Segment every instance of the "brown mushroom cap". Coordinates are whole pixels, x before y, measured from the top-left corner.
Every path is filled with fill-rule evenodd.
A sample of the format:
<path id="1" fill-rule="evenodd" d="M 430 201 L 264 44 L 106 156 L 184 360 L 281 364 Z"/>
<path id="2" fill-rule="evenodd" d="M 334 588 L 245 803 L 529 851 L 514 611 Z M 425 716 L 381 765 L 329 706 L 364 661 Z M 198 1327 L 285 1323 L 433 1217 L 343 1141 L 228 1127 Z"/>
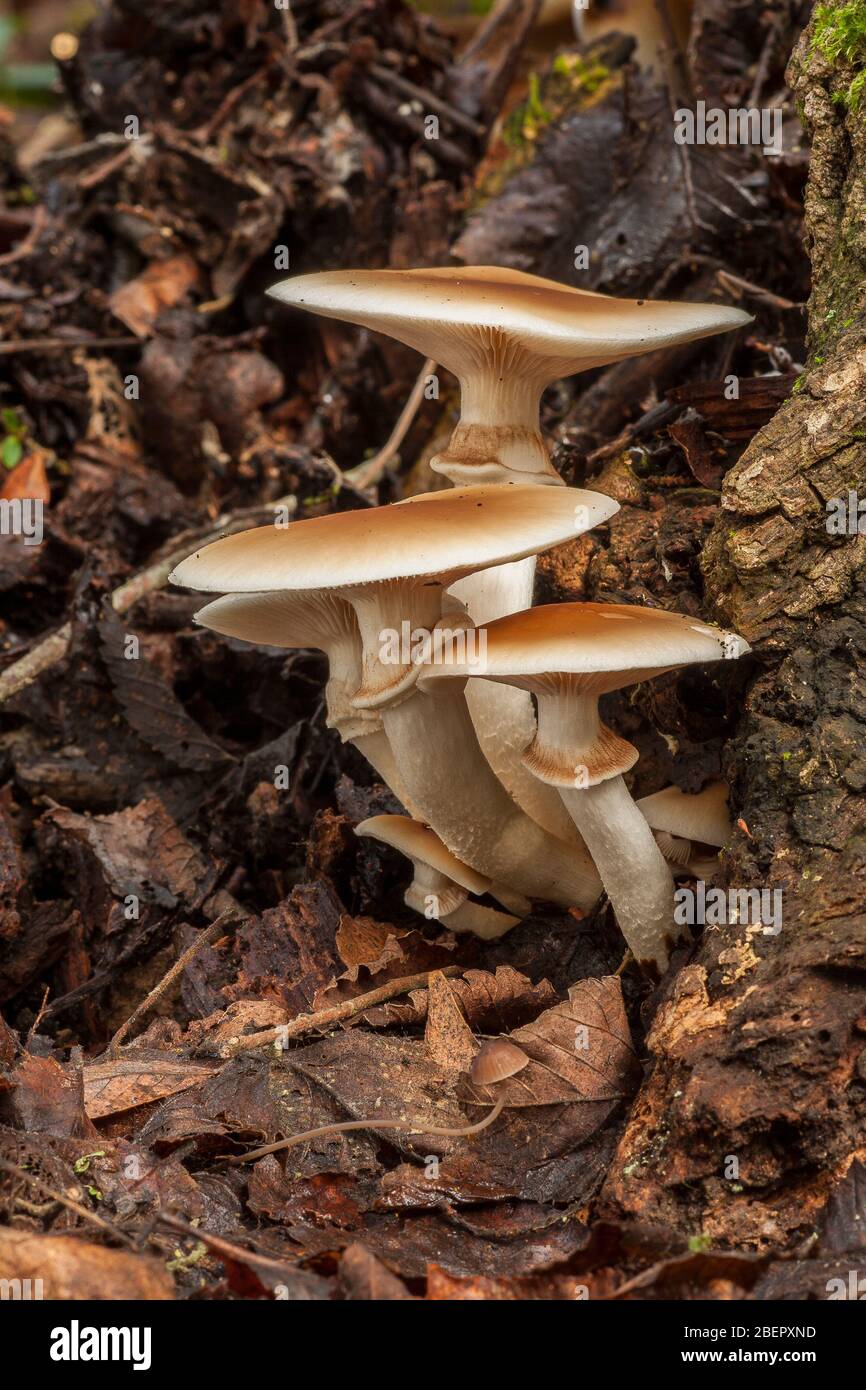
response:
<path id="1" fill-rule="evenodd" d="M 469 1071 L 470 1078 L 473 1084 L 479 1086 L 490 1086 L 507 1079 L 520 1071 L 528 1065 L 530 1059 L 518 1046 L 506 1038 L 500 1037 L 495 1039 L 484 1041 L 472 1060 Z"/>
<path id="2" fill-rule="evenodd" d="M 221 538 L 183 560 L 169 577 L 175 583 L 204 590 L 246 593 L 253 591 L 346 589 L 399 579 L 445 578 L 450 582 L 476 570 L 527 557 L 571 538 L 614 515 L 619 505 L 602 494 L 576 489 L 517 484 L 467 487 L 420 495 L 396 504 L 329 515 L 294 523 L 287 527 L 265 526 Z"/>
<path id="3" fill-rule="evenodd" d="M 743 310 L 715 304 L 620 299 L 571 287 L 517 270 L 488 266 L 400 270 L 362 270 L 328 271 L 291 278 L 271 287 L 268 293 L 286 303 L 378 330 L 436 359 L 462 377 L 479 369 L 496 339 L 498 358 L 516 375 L 524 371 L 544 382 L 630 356 L 730 330 L 752 320 Z"/>
<path id="4" fill-rule="evenodd" d="M 566 603 L 533 608 L 501 618 L 483 628 L 487 644 L 471 663 L 452 662 L 439 668 L 432 662 L 422 670 L 421 681 L 476 676 L 523 685 L 530 689 L 547 688 L 555 677 L 578 677 L 581 691 L 600 695 L 681 665 L 737 657 L 751 650 L 743 638 L 684 615 L 630 605 L 591 603 Z"/>

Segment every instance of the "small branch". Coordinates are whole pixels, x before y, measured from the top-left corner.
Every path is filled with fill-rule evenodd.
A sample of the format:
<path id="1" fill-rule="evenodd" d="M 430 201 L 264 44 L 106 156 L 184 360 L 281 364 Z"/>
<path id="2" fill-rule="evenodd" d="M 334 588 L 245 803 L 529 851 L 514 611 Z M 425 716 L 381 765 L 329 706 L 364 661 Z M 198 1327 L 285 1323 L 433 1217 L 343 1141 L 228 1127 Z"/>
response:
<path id="1" fill-rule="evenodd" d="M 463 967 L 447 966 L 438 971 L 428 971 L 391 981 L 365 994 L 312 1014 L 302 1014 L 284 1025 L 227 1040 L 219 1049 L 219 1056 L 229 1058 L 243 1052 L 287 1041 L 307 1032 L 325 1028 L 356 1016 L 371 1008 L 409 991 L 428 987 L 430 975 L 436 973 L 449 977 L 461 975 Z"/>
<path id="2" fill-rule="evenodd" d="M 374 456 L 344 473 L 344 477 L 356 489 L 363 490 L 374 486 L 380 481 L 410 428 L 422 400 L 427 377 L 434 371 L 436 364 L 433 359 L 427 357 L 387 442 Z"/>
<path id="3" fill-rule="evenodd" d="M 486 132 L 485 126 L 438 97 L 390 69 L 379 64 L 372 64 L 369 69 L 370 73 L 380 81 L 408 97 L 418 101 L 432 112 L 437 113 L 452 124 L 464 130 L 476 139 L 482 139 Z"/>
<path id="4" fill-rule="evenodd" d="M 233 909 L 228 909 L 213 921 L 209 927 L 200 931 L 195 940 L 181 955 L 152 990 L 114 1034 L 109 1043 L 106 1055 L 111 1060 L 117 1057 L 121 1043 L 136 1023 L 163 997 L 170 987 L 199 951 L 206 945 L 210 944 L 224 934 L 227 927 L 238 922 L 238 913 Z"/>
<path id="5" fill-rule="evenodd" d="M 102 350 L 112 348 L 127 349 L 132 347 L 141 348 L 140 340 L 133 337 L 54 338 L 13 340 L 8 342 L 0 342 L 0 356 L 8 356 L 31 352 L 67 351 L 83 348 L 97 348 Z"/>

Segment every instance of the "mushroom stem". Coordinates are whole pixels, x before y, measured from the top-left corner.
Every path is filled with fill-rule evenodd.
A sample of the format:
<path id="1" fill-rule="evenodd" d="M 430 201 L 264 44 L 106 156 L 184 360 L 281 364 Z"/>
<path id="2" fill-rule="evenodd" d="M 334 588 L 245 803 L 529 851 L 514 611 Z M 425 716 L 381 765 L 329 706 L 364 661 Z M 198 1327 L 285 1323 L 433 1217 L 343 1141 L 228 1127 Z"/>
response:
<path id="1" fill-rule="evenodd" d="M 624 937 L 638 963 L 663 974 L 667 967 L 670 949 L 678 934 L 674 924 L 674 884 L 671 872 L 647 824 L 631 797 L 622 776 L 616 776 L 588 788 L 560 788 L 560 794 L 595 861 Z"/>
<path id="2" fill-rule="evenodd" d="M 394 1129 L 408 1134 L 431 1135 L 442 1137 L 463 1137 L 479 1133 L 488 1127 L 498 1118 L 504 1107 L 505 1101 L 500 1097 L 481 1121 L 466 1127 L 417 1126 L 409 1124 L 405 1120 L 371 1118 L 337 1123 L 314 1128 L 268 1145 L 262 1146 L 243 1155 L 229 1158 L 231 1164 L 245 1163 L 284 1149 L 327 1135 L 365 1129 L 379 1130 L 384 1129 Z"/>
<path id="3" fill-rule="evenodd" d="M 493 881 L 501 881 L 525 896 L 588 909 L 599 896 L 599 879 L 586 851 L 576 844 L 568 844 L 550 835 L 521 811 L 494 774 L 479 745 L 462 690 L 444 682 L 428 693 L 417 692 L 380 712 L 401 778 L 422 819 L 428 822 L 456 857 Z"/>
<path id="4" fill-rule="evenodd" d="M 433 471 L 445 474 L 457 487 L 472 482 L 496 483 L 523 482 L 563 484 L 551 463 L 539 429 L 539 406 L 544 383 L 511 358 L 521 356 L 519 349 L 510 351 L 503 339 L 494 334 L 486 351 L 480 354 L 485 360 L 476 372 L 460 372 L 461 402 L 460 419 L 444 452 L 431 458 L 430 465 Z"/>
<path id="5" fill-rule="evenodd" d="M 467 901 L 453 911 L 440 917 L 441 924 L 453 932 L 473 934 L 483 940 L 494 940 L 500 938 L 519 922 L 519 918 L 487 908 L 480 904 Z"/>
<path id="6" fill-rule="evenodd" d="M 515 687 L 483 681 L 470 681 L 467 686 L 465 697 L 481 747 L 494 772 L 522 809 L 549 832 L 566 841 L 575 840 L 575 828 L 554 789 L 539 781 L 522 763 L 522 753 L 536 735 L 536 719 L 530 693 Z M 462 604 L 477 627 L 532 606 L 536 561 L 534 557 L 492 568 L 467 577 L 451 587 L 449 593 Z"/>

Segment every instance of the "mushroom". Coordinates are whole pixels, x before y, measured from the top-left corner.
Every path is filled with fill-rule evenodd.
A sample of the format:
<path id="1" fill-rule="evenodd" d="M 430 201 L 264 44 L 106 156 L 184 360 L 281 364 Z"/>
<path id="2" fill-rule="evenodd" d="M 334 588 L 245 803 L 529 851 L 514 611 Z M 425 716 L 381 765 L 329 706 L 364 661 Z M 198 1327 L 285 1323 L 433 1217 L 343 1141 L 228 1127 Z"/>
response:
<path id="1" fill-rule="evenodd" d="M 471 669 L 466 665 L 428 663 L 421 676 L 423 689 L 447 686 L 468 675 L 513 684 L 537 696 L 539 732 L 523 759 L 536 776 L 557 788 L 595 861 L 629 947 L 639 963 L 651 972 L 663 972 L 668 962 L 674 918 L 673 878 L 649 827 L 632 800 L 622 776 L 638 759 L 637 749 L 600 723 L 598 696 L 686 664 L 738 657 L 750 649 L 742 638 L 680 614 L 616 604 L 570 603 L 536 608 L 498 620 L 486 628 L 485 661 Z"/>
<path id="2" fill-rule="evenodd" d="M 477 266 L 403 270 L 338 270 L 293 277 L 271 287 L 269 293 L 284 303 L 385 333 L 443 364 L 460 379 L 462 413 L 446 450 L 431 460 L 431 467 L 457 484 L 524 482 L 561 484 L 540 434 L 539 407 L 542 392 L 553 380 L 649 351 L 723 332 L 751 321 L 744 311 L 720 305 L 620 299 L 578 289 L 506 267 Z M 554 835 L 573 834 L 554 797 L 523 770 L 518 752 L 536 733 L 531 703 L 526 694 L 478 686 L 467 693 L 470 710 L 483 750 L 497 775 L 519 804 Z M 491 572 L 474 573 L 454 590 L 477 625 L 532 606 L 535 556 Z"/>
<path id="3" fill-rule="evenodd" d="M 380 815 L 364 820 L 355 827 L 355 835 L 373 838 L 398 850 L 413 862 L 414 878 L 404 896 L 405 904 L 428 918 L 435 918 L 452 931 L 471 933 L 485 940 L 497 939 L 518 923 L 520 917 L 498 912 L 468 900 L 470 892 L 478 896 L 488 893 L 523 916 L 530 910 L 531 904 L 508 890 L 497 886 L 456 859 L 433 831 L 408 817 L 396 815 Z"/>
<path id="4" fill-rule="evenodd" d="M 586 908 L 597 899 L 599 878 L 583 847 L 556 839 L 521 812 L 494 774 L 482 753 L 459 685 L 422 695 L 415 690 L 421 657 L 433 650 L 465 656 L 472 633 L 439 625 L 443 589 L 467 573 L 538 552 L 577 535 L 617 511 L 617 504 L 603 495 L 572 489 L 520 485 L 466 488 L 427 494 L 388 506 L 334 514 L 298 522 L 285 529 L 268 526 L 222 538 L 184 560 L 172 574 L 173 582 L 205 589 L 235 592 L 326 589 L 349 601 L 357 614 L 362 644 L 362 681 L 351 702 L 356 709 L 378 711 L 415 814 L 433 827 L 454 856 L 492 881 L 505 883 L 523 895 Z"/>
<path id="5" fill-rule="evenodd" d="M 499 1116 L 505 1105 L 505 1097 L 500 1095 L 482 1120 L 466 1127 L 450 1127 L 414 1125 L 403 1119 L 383 1118 L 370 1118 L 336 1123 L 318 1127 L 255 1149 L 241 1156 L 229 1158 L 229 1162 L 235 1164 L 245 1163 L 326 1135 L 364 1129 L 390 1129 L 409 1134 L 418 1134 L 445 1137 L 465 1137 L 479 1133 L 490 1126 Z M 469 1067 L 470 1078 L 474 1085 L 492 1087 L 516 1074 L 529 1064 L 529 1057 L 515 1044 L 504 1036 L 482 1042 Z"/>
<path id="6" fill-rule="evenodd" d="M 639 800 L 636 804 L 652 829 L 660 849 L 674 870 L 699 878 L 709 878 L 719 867 L 716 851 L 730 840 L 732 826 L 727 801 L 729 788 L 725 781 L 711 781 L 699 794 L 688 794 L 673 785 Z"/>
<path id="7" fill-rule="evenodd" d="M 344 599 L 326 592 L 277 592 L 228 594 L 207 604 L 194 616 L 197 624 L 226 636 L 274 647 L 323 650 L 328 658 L 329 676 L 326 688 L 327 727 L 335 729 L 343 741 L 352 743 L 409 811 L 412 802 L 401 782 L 381 720 L 376 711 L 355 709 L 350 700 L 361 679 L 361 643 L 354 611 Z"/>

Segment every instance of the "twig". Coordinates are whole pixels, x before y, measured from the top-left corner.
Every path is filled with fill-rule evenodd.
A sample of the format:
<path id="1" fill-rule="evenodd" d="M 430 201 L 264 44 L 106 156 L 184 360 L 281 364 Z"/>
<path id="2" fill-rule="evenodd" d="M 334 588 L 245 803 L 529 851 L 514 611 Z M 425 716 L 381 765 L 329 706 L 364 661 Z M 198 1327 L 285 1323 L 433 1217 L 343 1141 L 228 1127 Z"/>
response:
<path id="1" fill-rule="evenodd" d="M 227 1040 L 219 1049 L 219 1056 L 229 1058 L 240 1052 L 251 1050 L 289 1040 L 309 1031 L 325 1028 L 353 1017 L 400 994 L 428 986 L 430 975 L 438 972 L 447 977 L 461 975 L 463 967 L 447 966 L 437 972 L 433 970 L 393 980 L 365 994 L 311 1014 L 301 1014 L 286 1024 Z"/>
<path id="2" fill-rule="evenodd" d="M 112 348 L 127 349 L 131 347 L 141 347 L 140 340 L 134 337 L 54 338 L 14 340 L 0 343 L 0 356 L 16 355 L 29 352 L 44 352 L 73 350 L 83 348 L 97 348 L 101 350 Z"/>
<path id="3" fill-rule="evenodd" d="M 719 269 L 716 277 L 725 288 L 735 287 L 743 290 L 771 306 L 781 309 L 792 309 L 800 306 L 788 299 L 764 288 L 727 270 Z"/>
<path id="4" fill-rule="evenodd" d="M 247 528 L 254 516 L 283 507 L 296 508 L 296 498 L 285 497 L 265 508 L 253 508 L 224 515 L 204 531 L 184 533 L 184 541 L 163 558 L 123 583 L 110 596 L 112 607 L 119 613 L 125 613 L 147 594 L 164 586 L 171 571 L 192 550 L 220 537 Z M 66 655 L 72 635 L 72 623 L 65 623 L 10 666 L 0 676 L 0 705 L 24 688 Z"/>
<path id="5" fill-rule="evenodd" d="M 427 358 L 395 425 L 386 443 L 373 457 L 345 472 L 344 476 L 355 488 L 362 490 L 373 486 L 379 482 L 408 432 L 423 397 L 427 377 L 435 370 L 436 364 L 433 359 Z"/>
<path id="6" fill-rule="evenodd" d="M 44 1193 L 47 1197 L 63 1206 L 85 1220 L 97 1226 L 130 1248 L 135 1249 L 135 1242 L 115 1225 L 64 1194 L 56 1190 L 36 1175 L 0 1157 L 0 1169 L 11 1176 L 24 1180 Z"/>
<path id="7" fill-rule="evenodd" d="M 109 1043 L 106 1054 L 109 1059 L 116 1059 L 121 1044 L 134 1025 L 163 997 L 173 983 L 199 951 L 206 945 L 210 944 L 226 931 L 226 927 L 238 921 L 238 913 L 233 909 L 228 909 L 213 921 L 210 926 L 200 931 L 193 942 L 181 955 L 152 990 L 114 1034 Z"/>
<path id="8" fill-rule="evenodd" d="M 18 245 L 8 252 L 0 255 L 0 266 L 5 266 L 27 257 L 35 248 L 42 230 L 47 220 L 47 214 L 45 209 L 41 204 L 35 211 L 31 225 L 29 229 Z"/>
<path id="9" fill-rule="evenodd" d="M 475 138 L 480 139 L 485 135 L 485 126 L 462 112 L 447 102 L 383 65 L 370 64 L 369 72 L 380 81 L 409 97 L 420 102 L 431 111 L 437 113 L 452 124 L 464 130 Z"/>

